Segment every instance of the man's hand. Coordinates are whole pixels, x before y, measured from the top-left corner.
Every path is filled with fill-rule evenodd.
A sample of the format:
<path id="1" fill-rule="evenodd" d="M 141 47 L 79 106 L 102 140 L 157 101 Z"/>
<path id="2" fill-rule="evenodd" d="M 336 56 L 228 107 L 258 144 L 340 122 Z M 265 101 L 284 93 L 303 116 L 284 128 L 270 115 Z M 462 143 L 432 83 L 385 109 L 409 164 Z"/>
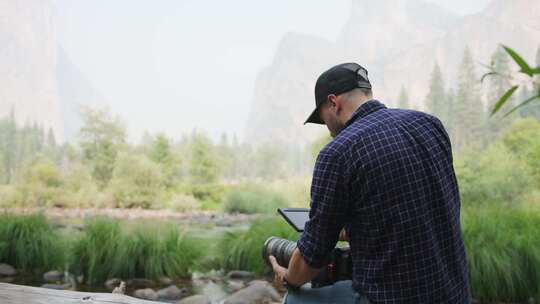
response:
<path id="1" fill-rule="evenodd" d="M 340 232 L 339 237 L 339 241 L 344 241 L 348 242 L 349 241 L 347 236 L 346 233 L 345 229 L 343 228 Z"/>
<path id="2" fill-rule="evenodd" d="M 276 283 L 283 285 L 285 278 L 289 286 L 301 286 L 306 283 L 312 280 L 318 273 L 320 269 L 315 269 L 310 267 L 304 260 L 298 248 L 296 248 L 293 253 L 290 260 L 288 269 L 278 264 L 274 256 L 269 256 L 269 260 L 272 266 L 275 276 Z"/>
<path id="3" fill-rule="evenodd" d="M 269 260 L 272 266 L 274 274 L 274 279 L 277 285 L 283 286 L 284 280 L 284 278 L 287 272 L 287 268 L 280 266 L 274 256 L 270 255 Z"/>

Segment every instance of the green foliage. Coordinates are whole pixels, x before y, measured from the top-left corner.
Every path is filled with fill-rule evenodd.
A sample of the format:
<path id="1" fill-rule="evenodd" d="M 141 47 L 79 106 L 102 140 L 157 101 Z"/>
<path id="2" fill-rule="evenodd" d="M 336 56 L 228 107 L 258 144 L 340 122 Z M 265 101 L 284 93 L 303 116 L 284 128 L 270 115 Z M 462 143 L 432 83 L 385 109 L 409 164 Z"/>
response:
<path id="1" fill-rule="evenodd" d="M 17 269 L 27 272 L 41 272 L 53 269 L 63 269 L 65 260 L 66 247 L 59 235 L 52 227 L 43 215 L 19 216 L 5 214 L 0 217 L 0 263 L 7 263 L 13 266 Z"/>
<path id="2" fill-rule="evenodd" d="M 178 212 L 189 212 L 199 210 L 202 208 L 202 204 L 194 197 L 190 195 L 180 194 L 174 194 L 168 202 L 167 207 L 172 210 Z"/>
<path id="3" fill-rule="evenodd" d="M 461 197 L 464 205 L 469 205 L 503 204 L 508 205 L 517 204 L 523 194 L 530 190 L 532 185 L 532 178 L 525 164 L 514 155 L 503 145 L 499 143 L 491 146 L 480 153 L 474 150 L 465 152 L 455 160 L 455 167 L 456 173 L 459 183 Z"/>
<path id="4" fill-rule="evenodd" d="M 53 163 L 43 157 L 39 156 L 27 165 L 21 180 L 17 186 L 18 191 L 21 193 L 22 199 L 22 204 L 26 205 L 44 207 L 56 205 L 58 204 L 58 199 L 64 194 L 63 185 L 63 179 L 61 173 Z"/>
<path id="5" fill-rule="evenodd" d="M 537 188 L 540 187 L 540 123 L 531 117 L 526 119 L 518 120 L 506 131 L 503 138 L 503 142 L 505 146 L 527 164 L 535 179 L 535 184 Z"/>
<path id="6" fill-rule="evenodd" d="M 226 186 L 215 183 L 210 183 L 208 184 L 200 184 L 184 185 L 184 192 L 189 193 L 198 200 L 204 202 L 210 202 L 217 203 L 221 202 L 226 191 Z"/>
<path id="7" fill-rule="evenodd" d="M 108 112 L 104 110 L 97 110 L 88 108 L 84 108 L 82 112 L 83 122 L 83 126 L 80 131 L 80 143 L 83 153 L 84 159 L 91 168 L 93 178 L 95 179 L 101 189 L 106 187 L 111 178 L 117 156 L 119 152 L 125 145 L 125 130 L 119 119 L 112 118 Z"/>
<path id="8" fill-rule="evenodd" d="M 483 138 L 481 132 L 483 125 L 483 120 L 484 116 L 483 107 L 480 96 L 480 89 L 472 54 L 469 48 L 466 48 L 464 54 L 462 63 L 459 70 L 457 94 L 452 105 L 454 113 L 453 136 L 453 145 L 459 149 L 467 144 L 483 144 L 478 140 Z"/>
<path id="9" fill-rule="evenodd" d="M 486 208 L 465 209 L 462 224 L 470 271 L 473 297 L 483 302 L 526 302 L 531 297 L 540 297 L 540 244 L 537 240 L 540 233 L 540 213 L 524 209 L 492 207 Z"/>
<path id="10" fill-rule="evenodd" d="M 117 201 L 117 206 L 127 208 L 150 208 L 159 199 L 163 185 L 163 177 L 158 165 L 150 160 L 144 155 L 127 155 L 120 156 L 114 169 L 112 179 L 109 186 L 109 189 Z"/>
<path id="11" fill-rule="evenodd" d="M 125 279 L 139 277 L 154 279 L 164 276 L 175 278 L 185 277 L 189 275 L 190 268 L 200 256 L 201 252 L 200 245 L 197 241 L 182 234 L 173 226 L 162 228 L 137 227 L 134 231 L 129 231 L 116 221 L 104 218 L 98 218 L 87 221 L 84 230 L 84 234 L 74 243 L 71 265 L 73 272 L 84 274 L 88 284 L 93 285 L 101 285 L 107 278 L 118 277 Z"/>
<path id="12" fill-rule="evenodd" d="M 167 188 L 171 188 L 175 183 L 177 177 L 178 167 L 179 162 L 175 154 L 173 153 L 169 139 L 163 134 L 158 134 L 152 144 L 151 149 L 149 153 L 149 158 L 156 163 L 159 164 L 164 177 L 164 184 Z"/>
<path id="13" fill-rule="evenodd" d="M 223 210 L 228 213 L 243 213 L 247 214 L 264 213 L 272 214 L 276 212 L 278 208 L 287 207 L 289 204 L 283 196 L 279 193 L 270 191 L 257 187 L 248 186 L 238 189 L 230 190 L 225 196 L 223 204 Z"/>
<path id="14" fill-rule="evenodd" d="M 502 45 L 503 49 L 520 68 L 519 73 L 523 74 L 527 76 L 535 91 L 532 96 L 524 100 L 521 100 L 519 104 L 511 109 L 504 115 L 505 117 L 517 110 L 531 103 L 531 102 L 540 100 L 540 63 L 538 59 L 540 52 L 540 47 L 537 56 L 537 66 L 535 67 L 530 65 L 516 51 L 509 47 Z M 504 105 L 507 104 L 511 97 L 521 85 L 516 85 L 511 88 L 507 89 L 503 95 L 499 99 L 491 111 L 492 116 L 499 112 Z M 497 70 L 497 67 L 493 61 L 489 72 L 485 74 L 482 78 L 489 76 L 495 76 L 509 83 L 513 82 L 512 76 L 508 74 L 504 74 Z"/>
<path id="15" fill-rule="evenodd" d="M 440 67 L 436 62 L 431 76 L 429 90 L 429 92 L 424 102 L 426 106 L 427 111 L 437 117 L 445 123 L 447 123 L 449 112 L 449 105 L 445 90 L 445 85 Z"/>
<path id="16" fill-rule="evenodd" d="M 217 252 L 219 252 L 218 263 L 223 270 L 248 270 L 262 275 L 270 270 L 263 260 L 261 255 L 262 247 L 266 239 L 272 236 L 280 237 L 291 240 L 297 240 L 299 236 L 297 232 L 292 229 L 282 218 L 274 218 L 262 219 L 254 222 L 247 231 L 233 232 L 227 233 L 220 241 L 218 245 Z"/>

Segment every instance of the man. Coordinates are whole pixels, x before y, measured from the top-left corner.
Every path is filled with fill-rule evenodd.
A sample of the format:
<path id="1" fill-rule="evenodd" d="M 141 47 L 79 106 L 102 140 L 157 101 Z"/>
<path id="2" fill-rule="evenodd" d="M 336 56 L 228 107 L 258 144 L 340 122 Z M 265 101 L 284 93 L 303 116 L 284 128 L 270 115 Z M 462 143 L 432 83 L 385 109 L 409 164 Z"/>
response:
<path id="1" fill-rule="evenodd" d="M 417 111 L 401 109 L 388 109 L 380 102 L 372 99 L 371 86 L 366 69 L 354 63 L 345 63 L 329 69 L 318 78 L 315 88 L 316 108 L 305 123 L 326 124 L 334 140 L 320 151 L 315 166 L 311 190 L 310 220 L 306 224 L 287 269 L 278 265 L 274 257 L 270 258 L 277 279 L 291 287 L 285 303 L 471 303 L 465 250 L 460 225 L 460 201 L 458 187 L 453 168 L 450 140 L 442 124 L 436 117 Z M 353 280 L 341 282 L 321 289 L 311 289 L 308 283 L 325 264 L 329 254 L 342 234 L 341 239 L 348 238 L 353 262 Z"/>

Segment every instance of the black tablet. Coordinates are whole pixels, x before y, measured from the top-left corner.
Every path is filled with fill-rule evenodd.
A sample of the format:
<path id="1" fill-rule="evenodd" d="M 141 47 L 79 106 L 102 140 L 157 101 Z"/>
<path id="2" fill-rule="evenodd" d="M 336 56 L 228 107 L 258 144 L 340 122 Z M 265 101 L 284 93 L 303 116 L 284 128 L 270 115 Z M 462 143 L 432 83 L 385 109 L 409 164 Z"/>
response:
<path id="1" fill-rule="evenodd" d="M 281 216 L 298 232 L 303 232 L 306 223 L 309 219 L 309 209 L 305 208 L 279 208 L 278 211 Z"/>

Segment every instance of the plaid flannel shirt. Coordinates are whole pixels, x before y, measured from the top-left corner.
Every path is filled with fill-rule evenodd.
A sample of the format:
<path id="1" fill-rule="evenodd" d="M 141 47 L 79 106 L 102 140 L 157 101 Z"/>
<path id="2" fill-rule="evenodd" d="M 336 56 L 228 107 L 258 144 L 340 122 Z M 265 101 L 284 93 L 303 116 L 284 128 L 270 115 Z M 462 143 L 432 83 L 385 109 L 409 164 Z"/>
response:
<path id="1" fill-rule="evenodd" d="M 372 303 L 471 303 L 466 256 L 460 225 L 460 200 L 457 182 L 453 168 L 450 140 L 441 122 L 435 117 L 418 111 L 399 109 L 389 109 L 374 99 L 360 106 L 341 132 L 319 153 L 315 166 L 311 189 L 311 201 L 310 218 L 298 242 L 298 247 L 306 263 L 315 268 L 322 267 L 338 240 L 340 229 L 345 228 L 349 241 L 353 262 L 353 286 L 355 290 L 367 296 Z"/>

